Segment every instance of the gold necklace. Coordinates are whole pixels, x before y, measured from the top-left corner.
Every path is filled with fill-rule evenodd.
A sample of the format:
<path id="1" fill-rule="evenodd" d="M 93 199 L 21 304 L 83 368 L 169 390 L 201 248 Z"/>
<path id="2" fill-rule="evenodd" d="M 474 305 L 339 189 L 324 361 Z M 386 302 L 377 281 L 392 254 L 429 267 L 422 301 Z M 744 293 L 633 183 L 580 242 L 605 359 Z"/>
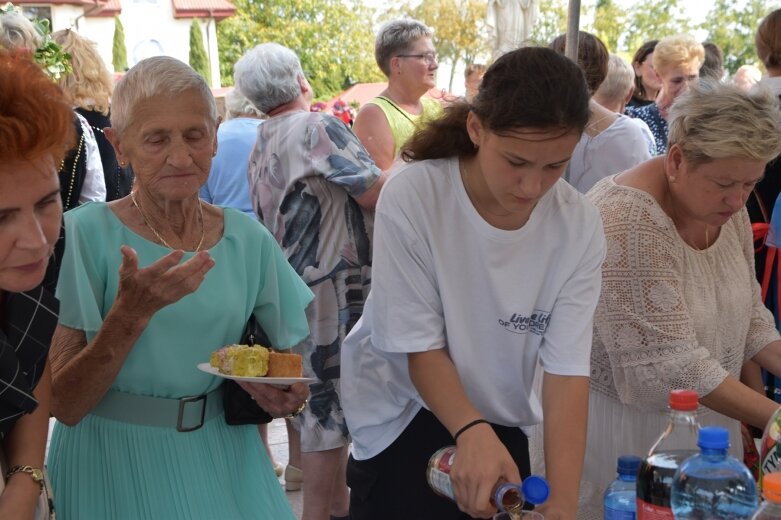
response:
<path id="1" fill-rule="evenodd" d="M 166 242 L 165 240 L 150 223 L 135 197 L 135 192 L 132 190 L 130 194 L 133 205 L 137 208 L 143 219 L 145 224 L 153 233 L 158 240 L 160 242 L 166 247 L 173 250 L 177 249 Z M 194 251 L 197 253 L 200 249 L 203 243 L 205 236 L 205 227 L 202 206 L 202 201 L 198 198 L 199 218 L 202 229 L 200 240 Z"/>

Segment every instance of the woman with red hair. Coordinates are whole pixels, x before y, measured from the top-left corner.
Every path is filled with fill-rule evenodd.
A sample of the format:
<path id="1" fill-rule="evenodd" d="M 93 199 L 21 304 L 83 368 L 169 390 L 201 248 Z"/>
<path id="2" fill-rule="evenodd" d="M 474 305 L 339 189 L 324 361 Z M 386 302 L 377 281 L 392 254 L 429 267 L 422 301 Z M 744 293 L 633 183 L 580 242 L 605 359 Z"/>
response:
<path id="1" fill-rule="evenodd" d="M 51 381 L 47 360 L 51 337 L 57 322 L 58 302 L 49 291 L 52 287 L 44 277 L 60 231 L 62 212 L 57 168 L 74 143 L 73 115 L 59 88 L 25 54 L 0 51 L 0 385 L 4 390 L 0 395 L 0 440 L 7 465 L 4 476 L 5 486 L 0 494 L 0 518 L 32 518 L 42 487 L 42 471 L 48 427 Z"/>

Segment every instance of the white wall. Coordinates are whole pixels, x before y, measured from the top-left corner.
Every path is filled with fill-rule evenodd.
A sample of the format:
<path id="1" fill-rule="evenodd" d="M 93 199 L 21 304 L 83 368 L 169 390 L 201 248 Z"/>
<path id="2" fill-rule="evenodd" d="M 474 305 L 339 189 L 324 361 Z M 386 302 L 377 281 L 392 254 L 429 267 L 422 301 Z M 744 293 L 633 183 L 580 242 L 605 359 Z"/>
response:
<path id="1" fill-rule="evenodd" d="M 189 63 L 189 34 L 191 19 L 175 19 L 171 0 L 123 0 L 120 17 L 124 30 L 128 56 L 128 66 L 132 66 L 144 58 L 159 55 L 172 56 L 186 63 Z M 109 69 L 113 71 L 112 58 L 112 50 L 114 30 L 114 17 L 79 17 L 84 11 L 82 7 L 64 6 L 52 6 L 52 24 L 53 30 L 76 28 L 81 35 L 98 43 L 98 51 Z M 219 63 L 216 30 L 216 23 L 212 21 L 199 20 L 210 60 L 213 87 L 220 87 Z M 78 28 L 74 27 L 78 17 Z"/>

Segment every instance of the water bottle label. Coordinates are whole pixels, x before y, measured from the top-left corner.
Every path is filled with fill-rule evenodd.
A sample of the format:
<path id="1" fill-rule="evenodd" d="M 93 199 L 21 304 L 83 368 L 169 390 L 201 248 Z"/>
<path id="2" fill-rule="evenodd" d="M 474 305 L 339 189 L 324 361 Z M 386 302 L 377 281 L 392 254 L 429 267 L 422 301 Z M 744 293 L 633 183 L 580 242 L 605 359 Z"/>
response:
<path id="1" fill-rule="evenodd" d="M 608 507 L 604 507 L 604 520 L 635 520 L 636 516 L 635 512 L 631 511 L 624 511 Z"/>
<path id="2" fill-rule="evenodd" d="M 428 478 L 430 486 L 434 491 L 444 496 L 453 500 L 455 499 L 449 474 L 436 468 L 430 468 L 429 471 Z"/>
<path id="3" fill-rule="evenodd" d="M 637 520 L 674 520 L 674 516 L 671 508 L 669 507 L 659 506 L 648 503 L 638 498 L 637 503 Z"/>

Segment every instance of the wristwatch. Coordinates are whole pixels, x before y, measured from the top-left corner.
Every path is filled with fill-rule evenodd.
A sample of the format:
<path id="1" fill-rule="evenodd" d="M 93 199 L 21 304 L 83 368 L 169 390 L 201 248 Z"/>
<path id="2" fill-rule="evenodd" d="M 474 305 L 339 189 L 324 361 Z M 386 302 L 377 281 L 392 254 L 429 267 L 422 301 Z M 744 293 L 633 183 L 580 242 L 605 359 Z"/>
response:
<path id="1" fill-rule="evenodd" d="M 5 476 L 6 480 L 16 473 L 25 473 L 29 475 L 32 480 L 42 487 L 44 483 L 44 475 L 41 469 L 26 465 L 17 465 L 12 467 L 7 471 Z"/>

